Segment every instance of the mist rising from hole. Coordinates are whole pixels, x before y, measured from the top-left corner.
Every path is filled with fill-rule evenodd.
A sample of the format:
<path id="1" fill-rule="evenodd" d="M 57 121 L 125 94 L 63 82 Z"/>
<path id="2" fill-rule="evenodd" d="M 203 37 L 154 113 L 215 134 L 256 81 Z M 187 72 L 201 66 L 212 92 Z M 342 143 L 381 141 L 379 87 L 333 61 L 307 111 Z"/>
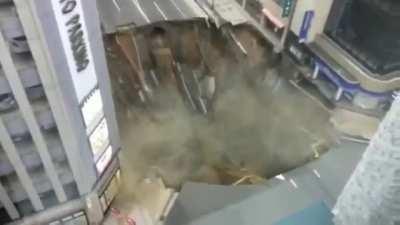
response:
<path id="1" fill-rule="evenodd" d="M 244 169 L 251 173 L 268 178 L 302 165 L 315 156 L 315 145 L 331 141 L 328 119 L 329 115 L 309 99 L 296 90 L 281 78 L 286 72 L 271 70 L 266 71 L 262 64 L 266 62 L 270 67 L 277 60 L 271 60 L 265 53 L 262 45 L 245 35 L 243 44 L 249 49 L 247 59 L 238 60 L 227 43 L 217 32 L 202 30 L 218 36 L 205 38 L 202 43 L 202 54 L 208 56 L 203 59 L 209 70 L 207 75 L 215 76 L 217 93 L 213 108 L 207 116 L 192 112 L 189 104 L 184 103 L 174 84 L 167 84 L 154 90 L 154 102 L 144 107 L 132 105 L 130 100 L 135 94 L 126 83 L 114 80 L 117 108 L 123 146 L 120 159 L 123 173 L 123 188 L 119 197 L 124 203 L 146 195 L 154 195 L 153 192 L 138 190 L 138 186 L 148 178 L 161 177 L 167 186 L 179 189 L 185 181 L 195 181 L 218 184 L 225 182 L 219 171 L 239 171 Z M 114 58 L 110 57 L 112 78 L 122 74 L 124 78 L 132 76 L 117 53 Z M 180 64 L 190 66 L 196 64 L 188 62 L 187 57 L 180 57 Z M 191 56 L 196 53 L 187 53 Z M 239 38 L 243 35 L 238 33 Z"/>
<path id="2" fill-rule="evenodd" d="M 213 183 L 219 183 L 218 170 L 223 169 L 239 170 L 245 168 L 253 173 L 266 177 L 271 177 L 295 167 L 303 164 L 314 156 L 313 144 L 320 142 L 329 142 L 329 131 L 327 123 L 327 116 L 308 99 L 296 92 L 286 90 L 281 93 L 272 93 L 268 85 L 262 84 L 256 87 L 248 84 L 239 77 L 237 82 L 219 95 L 214 107 L 214 111 L 207 117 L 192 112 L 183 102 L 175 89 L 168 89 L 160 90 L 155 93 L 155 102 L 153 106 L 146 109 L 135 107 L 130 108 L 131 118 L 125 118 L 121 124 L 124 149 L 121 154 L 122 163 L 125 175 L 136 177 L 126 179 L 128 187 L 135 187 L 128 182 L 140 179 L 146 176 L 163 178 L 167 186 L 179 188 L 184 182 L 189 180 Z"/>

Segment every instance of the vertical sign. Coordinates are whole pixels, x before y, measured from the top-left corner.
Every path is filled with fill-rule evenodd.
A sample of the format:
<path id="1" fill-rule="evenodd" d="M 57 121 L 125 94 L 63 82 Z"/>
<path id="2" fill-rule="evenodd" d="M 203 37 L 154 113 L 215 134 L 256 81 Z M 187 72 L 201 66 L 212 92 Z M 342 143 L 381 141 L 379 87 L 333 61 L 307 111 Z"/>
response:
<path id="1" fill-rule="evenodd" d="M 78 99 L 79 103 L 92 91 L 97 84 L 97 78 L 95 68 L 93 64 L 93 56 L 89 45 L 88 32 L 84 18 L 84 14 L 82 8 L 81 0 L 51 0 L 53 10 L 55 14 L 59 32 L 61 36 L 62 46 L 66 55 L 68 67 L 69 67 L 76 95 Z"/>
<path id="2" fill-rule="evenodd" d="M 93 54 L 89 44 L 88 31 L 82 8 L 81 0 L 51 0 L 52 5 L 61 38 L 63 49 L 65 53 L 76 96 L 81 106 L 81 111 L 86 127 L 91 127 L 95 126 L 96 118 L 97 115 L 104 115 L 103 110 L 103 103 L 101 97 L 100 91 L 97 87 L 98 83 L 97 76 L 93 60 Z"/>
<path id="3" fill-rule="evenodd" d="M 313 10 L 308 10 L 307 12 L 306 10 L 303 20 L 302 25 L 300 29 L 299 38 L 299 42 L 302 43 L 306 42 L 308 37 L 309 30 L 310 30 L 315 13 Z"/>
<path id="4" fill-rule="evenodd" d="M 51 0 L 52 8 L 54 12 L 62 43 L 62 47 L 65 53 L 67 63 L 74 87 L 75 93 L 79 103 L 83 121 L 87 129 L 88 139 L 93 154 L 94 162 L 100 160 L 97 166 L 99 173 L 103 171 L 105 167 L 111 159 L 112 151 L 111 146 L 107 148 L 110 143 L 107 122 L 105 118 L 98 119 L 99 116 L 104 116 L 103 108 L 103 104 L 99 87 L 93 59 L 93 55 L 89 43 L 88 31 L 82 7 L 82 0 Z"/>

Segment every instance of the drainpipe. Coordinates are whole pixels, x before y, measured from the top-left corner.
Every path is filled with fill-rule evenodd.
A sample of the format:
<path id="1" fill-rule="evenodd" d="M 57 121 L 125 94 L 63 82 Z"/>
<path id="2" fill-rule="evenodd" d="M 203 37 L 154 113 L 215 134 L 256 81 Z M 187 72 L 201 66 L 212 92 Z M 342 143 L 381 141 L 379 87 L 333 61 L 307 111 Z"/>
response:
<path id="1" fill-rule="evenodd" d="M 334 221 L 336 225 L 392 225 L 397 224 L 400 220 L 400 128 L 400 96 L 397 94 L 390 110 L 381 123 L 377 132 L 371 140 L 363 156 L 343 190 L 339 197 L 333 212 L 335 216 Z"/>

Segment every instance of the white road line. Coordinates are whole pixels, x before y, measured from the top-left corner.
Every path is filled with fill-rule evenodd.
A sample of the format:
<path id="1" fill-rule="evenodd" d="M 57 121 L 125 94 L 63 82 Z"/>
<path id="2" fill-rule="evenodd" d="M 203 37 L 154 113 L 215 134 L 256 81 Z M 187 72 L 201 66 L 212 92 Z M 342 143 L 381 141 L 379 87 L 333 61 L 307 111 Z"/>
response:
<path id="1" fill-rule="evenodd" d="M 297 189 L 298 187 L 297 183 L 292 179 L 289 180 L 289 181 L 293 186 L 293 187 Z"/>
<path id="2" fill-rule="evenodd" d="M 185 14 L 177 4 L 175 0 L 170 0 L 171 2 L 179 12 L 184 19 L 188 18 L 187 17 Z"/>
<path id="3" fill-rule="evenodd" d="M 313 171 L 315 175 L 319 178 L 321 178 L 321 176 L 319 172 L 315 169 Z"/>
<path id="4" fill-rule="evenodd" d="M 140 12 L 147 22 L 147 23 L 151 23 L 150 19 L 148 17 L 142 8 L 139 2 L 137 1 L 139 0 L 132 0 L 133 3 L 137 8 Z"/>
<path id="5" fill-rule="evenodd" d="M 118 10 L 119 11 L 121 11 L 121 9 L 117 1 L 118 0 L 113 0 L 113 2 L 115 6 Z"/>
<path id="6" fill-rule="evenodd" d="M 186 3 L 184 4 L 189 7 L 194 15 L 189 16 L 191 17 L 195 17 L 208 18 L 208 16 L 204 10 L 201 7 L 197 1 L 193 0 L 186 0 L 182 1 Z M 210 0 L 209 2 L 211 2 Z"/>
<path id="7" fill-rule="evenodd" d="M 246 50 L 242 44 L 232 30 L 229 30 L 229 32 L 236 45 L 239 47 L 243 54 L 247 56 L 248 54 Z"/>
<path id="8" fill-rule="evenodd" d="M 167 16 L 165 14 L 157 3 L 158 2 L 153 2 L 154 5 L 157 9 L 164 19 L 164 20 L 168 20 Z"/>

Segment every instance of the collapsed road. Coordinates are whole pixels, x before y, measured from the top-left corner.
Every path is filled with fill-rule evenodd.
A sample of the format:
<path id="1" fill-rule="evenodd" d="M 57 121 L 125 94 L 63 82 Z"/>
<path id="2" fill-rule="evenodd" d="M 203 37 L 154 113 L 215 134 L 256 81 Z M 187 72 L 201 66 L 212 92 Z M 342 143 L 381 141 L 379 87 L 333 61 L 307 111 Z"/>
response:
<path id="1" fill-rule="evenodd" d="M 241 171 L 243 168 L 266 178 L 295 167 L 322 154 L 332 142 L 327 113 L 308 99 L 297 92 L 278 75 L 287 73 L 287 69 L 270 56 L 272 48 L 249 26 L 215 28 L 199 21 L 185 21 L 187 22 L 157 23 L 139 28 L 125 29 L 107 37 L 109 64 L 115 97 L 127 150 L 121 158 L 133 173 L 153 173 L 161 177 L 169 187 L 178 187 L 187 180 L 197 180 L 212 183 L 225 182 L 216 175 L 225 170 Z"/>

